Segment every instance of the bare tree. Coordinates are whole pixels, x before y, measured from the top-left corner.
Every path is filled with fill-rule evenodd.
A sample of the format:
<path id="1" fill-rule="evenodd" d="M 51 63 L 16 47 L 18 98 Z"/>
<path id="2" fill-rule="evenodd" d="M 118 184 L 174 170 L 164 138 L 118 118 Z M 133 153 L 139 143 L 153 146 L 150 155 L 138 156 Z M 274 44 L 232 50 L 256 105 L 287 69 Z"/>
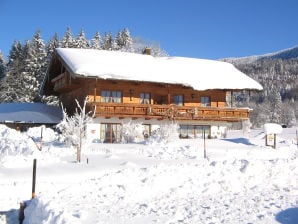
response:
<path id="1" fill-rule="evenodd" d="M 73 146 L 77 149 L 77 162 L 81 162 L 81 157 L 82 147 L 86 139 L 86 130 L 87 124 L 92 122 L 92 118 L 94 114 L 92 114 L 92 111 L 86 112 L 86 105 L 87 99 L 85 99 L 84 103 L 82 108 L 81 106 L 77 100 L 76 101 L 77 106 L 76 111 L 71 117 L 67 114 L 65 109 L 63 109 L 63 118 L 62 123 L 58 124 L 58 128 L 62 133 L 62 134 L 65 139 L 66 143 L 67 143 Z"/>

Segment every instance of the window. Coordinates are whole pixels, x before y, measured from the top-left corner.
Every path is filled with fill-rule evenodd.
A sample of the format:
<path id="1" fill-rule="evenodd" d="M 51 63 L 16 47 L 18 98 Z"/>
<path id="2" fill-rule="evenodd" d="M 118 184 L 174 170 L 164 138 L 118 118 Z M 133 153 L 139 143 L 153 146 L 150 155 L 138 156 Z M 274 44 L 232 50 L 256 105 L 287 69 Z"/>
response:
<path id="1" fill-rule="evenodd" d="M 150 96 L 150 93 L 141 93 L 140 96 L 140 104 L 150 104 L 150 98 L 151 100 Z"/>
<path id="2" fill-rule="evenodd" d="M 189 137 L 188 134 L 188 125 L 180 125 L 180 128 L 179 133 L 180 131 L 179 136 L 181 138 L 188 138 Z"/>
<path id="3" fill-rule="evenodd" d="M 231 91 L 227 92 L 226 93 L 226 106 L 228 107 L 232 107 L 232 96 Z"/>
<path id="4" fill-rule="evenodd" d="M 109 103 L 107 102 L 114 103 L 121 103 L 122 101 L 122 93 L 119 91 L 112 91 L 105 90 L 101 91 L 101 102 L 104 102 Z"/>
<path id="5" fill-rule="evenodd" d="M 211 101 L 209 96 L 205 96 L 201 97 L 201 106 L 204 107 L 210 107 L 211 105 Z"/>
<path id="6" fill-rule="evenodd" d="M 206 139 L 210 133 L 210 126 L 202 125 L 180 125 L 179 135 L 180 133 L 180 138 L 203 138 L 204 136 L 204 131 Z"/>
<path id="7" fill-rule="evenodd" d="M 208 137 L 210 134 L 210 126 L 202 125 L 198 126 L 195 126 L 195 137 L 198 138 L 204 138 L 204 131 L 205 133 L 205 138 L 209 138 Z"/>
<path id="8" fill-rule="evenodd" d="M 122 138 L 121 134 L 121 130 L 122 128 L 121 124 L 120 124 L 103 123 L 99 126 L 101 127 L 100 132 L 100 138 L 102 142 L 107 143 L 116 143 L 121 142 L 121 138 Z"/>
<path id="9" fill-rule="evenodd" d="M 174 104 L 178 105 L 183 106 L 184 102 L 183 101 L 183 95 L 175 95 L 174 98 Z"/>

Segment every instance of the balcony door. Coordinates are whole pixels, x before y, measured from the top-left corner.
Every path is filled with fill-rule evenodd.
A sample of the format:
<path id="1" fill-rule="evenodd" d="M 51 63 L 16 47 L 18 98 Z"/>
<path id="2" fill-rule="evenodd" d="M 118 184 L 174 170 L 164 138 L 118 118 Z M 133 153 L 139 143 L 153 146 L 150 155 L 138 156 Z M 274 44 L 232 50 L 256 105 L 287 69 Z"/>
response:
<path id="1" fill-rule="evenodd" d="M 140 93 L 140 104 L 150 104 L 151 100 L 151 98 L 150 93 Z"/>
<path id="2" fill-rule="evenodd" d="M 103 123 L 101 124 L 100 139 L 105 143 L 117 143 L 121 142 L 121 128 L 122 128 L 121 124 Z"/>

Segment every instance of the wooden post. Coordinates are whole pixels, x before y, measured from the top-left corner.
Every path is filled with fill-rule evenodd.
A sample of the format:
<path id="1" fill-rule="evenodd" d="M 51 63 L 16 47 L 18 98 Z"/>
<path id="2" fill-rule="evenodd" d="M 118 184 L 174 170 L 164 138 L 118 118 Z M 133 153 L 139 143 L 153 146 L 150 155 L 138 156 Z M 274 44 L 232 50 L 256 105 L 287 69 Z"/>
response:
<path id="1" fill-rule="evenodd" d="M 169 84 L 167 84 L 167 88 L 168 96 L 167 95 L 168 100 L 168 104 L 171 104 L 171 98 L 170 91 Z"/>
<path id="2" fill-rule="evenodd" d="M 43 127 L 41 127 L 41 133 L 40 146 L 39 150 L 40 148 L 40 152 L 42 150 L 43 142 Z"/>
<path id="3" fill-rule="evenodd" d="M 35 192 L 36 178 L 36 165 L 37 161 L 35 158 L 33 161 L 33 170 L 32 185 L 32 200 L 35 196 Z"/>
<path id="4" fill-rule="evenodd" d="M 206 153 L 206 141 L 205 128 L 203 130 L 204 146 L 204 158 L 206 159 L 207 158 Z"/>
<path id="5" fill-rule="evenodd" d="M 274 149 L 276 149 L 276 134 L 274 134 Z"/>
<path id="6" fill-rule="evenodd" d="M 95 80 L 94 94 L 94 102 L 96 102 L 97 88 L 97 77 Z"/>
<path id="7" fill-rule="evenodd" d="M 298 131 L 296 129 L 296 143 L 298 149 Z"/>

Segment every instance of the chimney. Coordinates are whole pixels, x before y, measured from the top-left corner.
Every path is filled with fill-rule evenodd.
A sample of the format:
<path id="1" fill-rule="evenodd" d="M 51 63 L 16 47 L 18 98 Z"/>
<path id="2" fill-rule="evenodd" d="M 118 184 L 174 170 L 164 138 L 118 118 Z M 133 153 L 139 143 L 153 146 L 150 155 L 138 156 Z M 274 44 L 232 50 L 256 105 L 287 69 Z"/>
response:
<path id="1" fill-rule="evenodd" d="M 142 53 L 145 55 L 151 55 L 151 48 L 147 47 L 145 47 Z"/>

